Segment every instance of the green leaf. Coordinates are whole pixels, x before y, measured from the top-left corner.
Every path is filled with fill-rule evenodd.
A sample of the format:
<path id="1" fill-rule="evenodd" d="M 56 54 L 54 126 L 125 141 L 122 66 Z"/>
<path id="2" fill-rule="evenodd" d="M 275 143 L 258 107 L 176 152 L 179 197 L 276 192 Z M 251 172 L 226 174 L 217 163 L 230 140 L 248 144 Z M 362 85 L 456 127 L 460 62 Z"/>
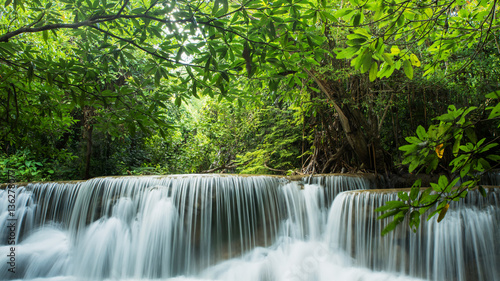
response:
<path id="1" fill-rule="evenodd" d="M 356 65 L 357 69 L 359 66 L 361 69 L 361 73 L 364 73 L 371 69 L 372 61 L 372 53 L 370 49 L 368 48 L 367 47 L 361 56 L 360 61 L 361 65 Z"/>
<path id="2" fill-rule="evenodd" d="M 406 137 L 405 140 L 410 143 L 415 144 L 419 144 L 423 141 L 420 138 L 412 136 L 408 137 Z M 425 132 L 425 129 L 424 130 Z"/>
<path id="3" fill-rule="evenodd" d="M 379 207 L 374 210 L 375 212 L 379 212 L 386 211 L 392 209 L 399 208 L 407 206 L 404 202 L 400 201 L 387 201 L 384 206 Z"/>
<path id="4" fill-rule="evenodd" d="M 416 132 L 419 139 L 423 141 L 423 140 L 427 140 L 428 139 L 428 135 L 424 127 L 420 125 L 417 128 Z"/>
<path id="5" fill-rule="evenodd" d="M 44 30 L 42 33 L 43 39 L 45 42 L 46 44 L 48 40 L 48 30 Z"/>
<path id="6" fill-rule="evenodd" d="M 419 200 L 419 204 L 423 205 L 423 204 L 431 202 L 435 199 L 438 198 L 434 195 L 429 194 L 433 191 L 432 187 L 429 187 L 421 193 Z"/>
<path id="7" fill-rule="evenodd" d="M 477 142 L 477 137 L 475 131 L 471 128 L 469 127 L 465 129 L 465 132 L 470 141 L 474 144 L 478 143 Z"/>
<path id="8" fill-rule="evenodd" d="M 361 38 L 355 38 L 347 41 L 346 44 L 350 46 L 352 46 L 363 45 L 367 40 L 367 38 L 363 38 L 365 37 Z"/>
<path id="9" fill-rule="evenodd" d="M 496 99 L 500 99 L 500 91 L 494 91 L 496 92 L 492 92 L 485 95 L 486 98 Z"/>
<path id="10" fill-rule="evenodd" d="M 415 201 L 413 200 L 417 199 L 420 189 L 421 183 L 421 179 L 418 179 L 413 185 L 410 192 L 410 197 L 409 195 L 410 200 Z"/>
<path id="11" fill-rule="evenodd" d="M 441 190 L 443 190 L 448 186 L 448 182 L 449 182 L 447 177 L 445 175 L 441 175 L 438 180 L 438 183 L 441 188 Z"/>
<path id="12" fill-rule="evenodd" d="M 134 136 L 135 136 L 136 132 L 135 122 L 126 122 L 128 127 L 128 129 L 131 135 Z"/>
<path id="13" fill-rule="evenodd" d="M 33 80 L 34 74 L 34 66 L 33 62 L 30 62 L 28 69 L 27 76 L 29 82 L 31 82 Z"/>
<path id="14" fill-rule="evenodd" d="M 434 183 L 430 183 L 431 186 L 433 190 L 437 192 L 441 192 L 443 191 L 442 187 L 438 184 Z"/>
<path id="15" fill-rule="evenodd" d="M 411 212 L 409 222 L 410 230 L 411 228 L 413 232 L 416 232 L 420 224 L 420 215 L 421 215 L 419 211 L 416 210 Z"/>
<path id="16" fill-rule="evenodd" d="M 403 62 L 403 66 L 404 72 L 409 79 L 413 79 L 413 67 L 408 59 Z"/>
<path id="17" fill-rule="evenodd" d="M 385 62 L 389 64 L 391 67 L 394 63 L 391 56 L 390 57 L 387 53 L 383 53 L 382 56 Z"/>
<path id="18" fill-rule="evenodd" d="M 452 182 L 451 181 L 448 185 L 445 191 L 446 192 L 451 192 L 452 188 L 456 186 L 460 179 L 458 176 L 457 178 L 455 178 Z"/>
<path id="19" fill-rule="evenodd" d="M 383 236 L 387 234 L 396 228 L 396 226 L 400 224 L 403 220 L 404 218 L 404 214 L 406 214 L 406 211 L 400 211 L 395 217 L 393 221 L 390 223 L 382 230 L 381 235 Z"/>
<path id="20" fill-rule="evenodd" d="M 222 5 L 223 5 L 221 14 L 222 14 L 221 16 L 227 13 L 229 8 L 228 4 L 228 0 L 222 0 Z"/>
<path id="21" fill-rule="evenodd" d="M 487 155 L 486 158 L 493 161 L 500 162 L 500 157 L 499 155 L 489 154 L 491 155 Z"/>
<path id="22" fill-rule="evenodd" d="M 483 158 L 479 158 L 478 161 L 478 163 L 482 165 L 482 167 L 485 167 L 483 168 L 488 170 L 492 168 L 491 167 L 488 161 L 487 161 Z"/>
<path id="23" fill-rule="evenodd" d="M 339 59 L 349 59 L 351 58 L 359 51 L 360 47 L 361 46 L 354 46 L 342 50 L 341 52 L 337 54 L 336 58 Z"/>
<path id="24" fill-rule="evenodd" d="M 500 103 L 497 103 L 495 107 L 494 107 L 490 113 L 490 116 L 489 114 L 488 119 L 492 119 L 497 117 L 500 116 Z"/>
<path id="25" fill-rule="evenodd" d="M 409 168 L 409 172 L 411 173 L 419 166 L 419 162 L 416 161 L 412 161 L 410 164 Z"/>
<path id="26" fill-rule="evenodd" d="M 487 197 L 487 194 L 485 188 L 481 185 L 479 185 L 478 188 L 479 191 L 483 197 Z"/>
<path id="27" fill-rule="evenodd" d="M 214 17 L 219 9 L 220 0 L 219 2 L 219 0 L 215 0 L 213 5 L 212 14 Z"/>
<path id="28" fill-rule="evenodd" d="M 418 146 L 414 144 L 410 144 L 412 145 L 406 145 L 399 147 L 399 150 L 404 151 L 406 151 L 406 154 L 409 154 L 418 150 Z"/>
<path id="29" fill-rule="evenodd" d="M 370 69 L 369 75 L 369 79 L 371 82 L 375 81 L 375 80 L 377 77 L 378 67 L 377 63 L 373 63 Z"/>
<path id="30" fill-rule="evenodd" d="M 353 12 L 355 11 L 351 8 L 345 8 L 343 9 L 342 9 L 336 12 L 336 17 L 338 18 L 342 18 L 347 15 L 352 13 Z"/>
<path id="31" fill-rule="evenodd" d="M 349 1 L 352 5 L 353 6 L 358 6 L 359 4 L 359 0 L 349 0 Z"/>
<path id="32" fill-rule="evenodd" d="M 380 220 L 385 219 L 385 218 L 393 216 L 400 212 L 400 210 L 398 209 L 394 209 L 396 210 L 392 210 L 385 213 L 381 215 L 376 219 Z"/>
<path id="33" fill-rule="evenodd" d="M 362 13 L 357 13 L 354 17 L 353 16 L 352 25 L 356 27 L 360 25 L 359 24 L 363 21 L 361 21 L 362 17 Z"/>
<path id="34" fill-rule="evenodd" d="M 458 155 L 460 145 L 460 141 L 461 141 L 463 135 L 462 134 L 458 134 L 460 135 L 457 135 L 454 143 L 452 152 L 453 152 L 454 157 L 457 157 Z"/>
<path id="35" fill-rule="evenodd" d="M 162 75 L 160 71 L 160 69 L 157 69 L 156 73 L 155 74 L 155 86 L 159 87 L 158 86 L 160 85 L 160 80 L 161 82 Z"/>
<path id="36" fill-rule="evenodd" d="M 337 18 L 335 18 L 335 17 L 332 13 L 328 12 L 325 12 L 323 13 L 326 18 L 333 22 L 338 22 Z"/>
<path id="37" fill-rule="evenodd" d="M 405 201 L 409 201 L 410 197 L 409 197 L 408 193 L 404 192 L 405 191 L 400 191 L 399 193 L 398 191 L 398 196 L 401 200 Z"/>

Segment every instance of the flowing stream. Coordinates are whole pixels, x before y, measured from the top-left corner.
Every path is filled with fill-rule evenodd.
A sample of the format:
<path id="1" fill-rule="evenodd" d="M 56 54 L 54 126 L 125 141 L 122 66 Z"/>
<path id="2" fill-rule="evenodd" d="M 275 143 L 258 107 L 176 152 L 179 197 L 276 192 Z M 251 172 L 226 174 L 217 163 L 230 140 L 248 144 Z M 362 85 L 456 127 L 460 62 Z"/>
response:
<path id="1" fill-rule="evenodd" d="M 423 223 L 415 234 L 403 226 L 382 238 L 379 233 L 388 220 L 378 221 L 373 210 L 388 200 L 397 200 L 394 191 L 368 191 L 373 187 L 367 179 L 354 176 L 323 176 L 307 177 L 294 181 L 279 177 L 257 176 L 190 175 L 186 176 L 98 178 L 78 183 L 37 183 L 15 188 L 15 198 L 10 190 L 0 190 L 0 280 L 20 279 L 25 280 L 246 280 L 320 280 L 371 281 L 436 280 L 479 281 L 500 280 L 500 210 L 500 191 L 489 188 L 487 198 L 471 191 L 466 201 L 453 204 L 444 221 L 438 224 L 435 218 Z"/>

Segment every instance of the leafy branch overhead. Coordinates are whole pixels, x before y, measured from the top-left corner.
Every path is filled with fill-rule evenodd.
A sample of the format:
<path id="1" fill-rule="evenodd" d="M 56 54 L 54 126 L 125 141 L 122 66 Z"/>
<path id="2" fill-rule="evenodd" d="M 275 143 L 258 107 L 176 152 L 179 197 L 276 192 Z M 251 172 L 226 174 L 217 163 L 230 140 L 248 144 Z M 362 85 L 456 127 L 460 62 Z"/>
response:
<path id="1" fill-rule="evenodd" d="M 428 130 L 419 125 L 415 136 L 406 138 L 408 145 L 401 146 L 399 149 L 405 152 L 403 164 L 409 164 L 409 172 L 414 172 L 426 168 L 427 173 L 436 170 L 445 150 L 451 150 L 452 158 L 449 163 L 451 170 L 451 175 L 441 175 L 437 183 L 430 183 L 430 187 L 421 192 L 421 180 L 417 180 L 409 192 L 399 192 L 398 196 L 401 201 L 390 201 L 375 211 L 384 212 L 378 219 L 393 217 L 393 221 L 383 229 L 382 234 L 386 234 L 391 231 L 409 215 L 408 224 L 415 232 L 419 225 L 421 216 L 432 210 L 427 219 L 431 219 L 434 215 L 439 214 L 437 221 L 440 222 L 445 216 L 452 201 L 457 201 L 467 195 L 469 191 L 477 188 L 483 196 L 487 195 L 486 190 L 478 184 L 482 176 L 493 169 L 499 166 L 500 158 L 493 149 L 498 146 L 498 136 L 489 140 L 485 138 L 478 139 L 475 132 L 475 126 L 482 122 L 489 121 L 498 123 L 497 128 L 500 127 L 498 120 L 500 116 L 500 90 L 485 95 L 494 102 L 495 107 L 488 107 L 488 116 L 486 120 L 475 120 L 469 116 L 480 109 L 474 106 L 458 109 L 451 105 L 446 113 L 434 119 L 440 124 L 431 125 Z"/>
<path id="2" fill-rule="evenodd" d="M 500 25 L 497 15 L 499 9 L 496 1 L 413 1 L 409 0 L 388 2 L 382 1 L 364 1 L 350 0 L 350 4 L 334 13 L 338 20 L 337 27 L 344 27 L 350 24 L 351 30 L 347 36 L 347 47 L 339 49 L 337 55 L 337 59 L 352 58 L 351 65 L 363 72 L 369 72 L 371 82 L 377 78 L 390 77 L 394 71 L 402 68 L 407 77 L 412 79 L 414 75 L 414 68 L 423 66 L 424 76 L 431 75 L 440 67 L 440 63 L 449 59 L 458 50 L 466 48 L 475 48 L 476 52 L 468 58 L 464 59 L 459 71 L 467 68 L 475 57 L 489 44 L 494 44 L 500 53 L 500 47 L 497 35 Z M 425 56 L 426 60 L 422 63 L 424 51 L 430 53 L 431 57 Z"/>
<path id="3" fill-rule="evenodd" d="M 411 79 L 414 74 L 413 67 L 421 67 L 420 53 L 410 46 L 423 46 L 435 56 L 424 65 L 425 75 L 432 74 L 440 61 L 446 61 L 453 51 L 465 45 L 478 44 L 478 51 L 490 41 L 495 40 L 494 33 L 500 26 L 495 16 L 496 2 L 480 1 L 477 5 L 453 1 L 398 1 L 389 5 L 382 1 L 361 2 L 353 0 L 345 5 L 323 1 L 315 3 L 302 0 L 269 2 L 263 1 L 244 1 L 237 3 L 230 3 L 226 0 L 210 2 L 196 1 L 151 2 L 145 3 L 134 1 L 75 1 L 47 2 L 5 1 L 4 13 L 10 13 L 9 22 L 3 25 L 0 41 L 8 44 L 2 44 L 3 54 L 11 56 L 24 48 L 19 39 L 25 43 L 29 33 L 42 33 L 43 40 L 48 41 L 50 30 L 56 37 L 58 32 L 70 37 L 82 38 L 100 46 L 101 50 L 116 54 L 122 60 L 132 59 L 135 48 L 144 52 L 154 66 L 170 69 L 186 66 L 182 72 L 190 83 L 192 94 L 196 95 L 197 89 L 203 87 L 209 93 L 213 93 L 212 85 L 216 85 L 220 93 L 228 94 L 230 77 L 236 78 L 246 72 L 247 76 L 276 74 L 301 72 L 300 67 L 308 68 L 322 60 L 325 51 L 319 47 L 326 40 L 321 34 L 332 28 L 344 28 L 349 30 L 345 47 L 338 48 L 337 59 L 352 58 L 351 65 L 363 72 L 370 72 L 370 80 L 391 76 L 394 71 L 403 68 L 405 74 Z M 158 81 L 174 76 L 155 67 L 154 71 Z M 316 26 L 319 22 L 321 26 L 320 34 Z M 200 81 L 193 77 L 204 77 Z"/>

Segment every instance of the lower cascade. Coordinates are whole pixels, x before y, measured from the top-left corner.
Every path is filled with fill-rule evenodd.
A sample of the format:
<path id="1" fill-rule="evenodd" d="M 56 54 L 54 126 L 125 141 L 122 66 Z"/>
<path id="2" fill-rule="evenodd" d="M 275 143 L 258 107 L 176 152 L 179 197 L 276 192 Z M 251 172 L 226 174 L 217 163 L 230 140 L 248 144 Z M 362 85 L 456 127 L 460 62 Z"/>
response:
<path id="1" fill-rule="evenodd" d="M 379 234 L 388 220 L 379 221 L 374 209 L 397 197 L 396 192 L 389 190 L 367 190 L 375 187 L 364 177 L 332 175 L 307 177 L 296 180 L 267 176 L 180 175 L 182 176 L 98 178 L 79 183 L 36 183 L 0 191 L 0 280 L 148 280 L 152 279 L 173 280 L 344 280 L 348 281 L 377 280 L 468 280 L 472 281 L 500 280 L 500 201 L 500 190 L 491 188 L 485 198 L 477 192 L 470 192 L 466 200 L 451 206 L 445 219 L 438 224 L 435 217 L 428 221 L 423 220 L 415 234 L 402 224 L 394 231 L 383 237 Z"/>

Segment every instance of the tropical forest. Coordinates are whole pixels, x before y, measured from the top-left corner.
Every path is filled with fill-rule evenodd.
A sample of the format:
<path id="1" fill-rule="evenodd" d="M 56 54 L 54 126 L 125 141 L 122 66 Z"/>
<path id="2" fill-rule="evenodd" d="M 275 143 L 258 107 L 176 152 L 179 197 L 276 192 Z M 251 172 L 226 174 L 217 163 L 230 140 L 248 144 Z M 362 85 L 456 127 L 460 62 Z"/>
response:
<path id="1" fill-rule="evenodd" d="M 495 0 L 0 0 L 0 279 L 49 280 L 389 280 L 477 281 L 500 280 L 500 145 L 500 4 Z"/>

